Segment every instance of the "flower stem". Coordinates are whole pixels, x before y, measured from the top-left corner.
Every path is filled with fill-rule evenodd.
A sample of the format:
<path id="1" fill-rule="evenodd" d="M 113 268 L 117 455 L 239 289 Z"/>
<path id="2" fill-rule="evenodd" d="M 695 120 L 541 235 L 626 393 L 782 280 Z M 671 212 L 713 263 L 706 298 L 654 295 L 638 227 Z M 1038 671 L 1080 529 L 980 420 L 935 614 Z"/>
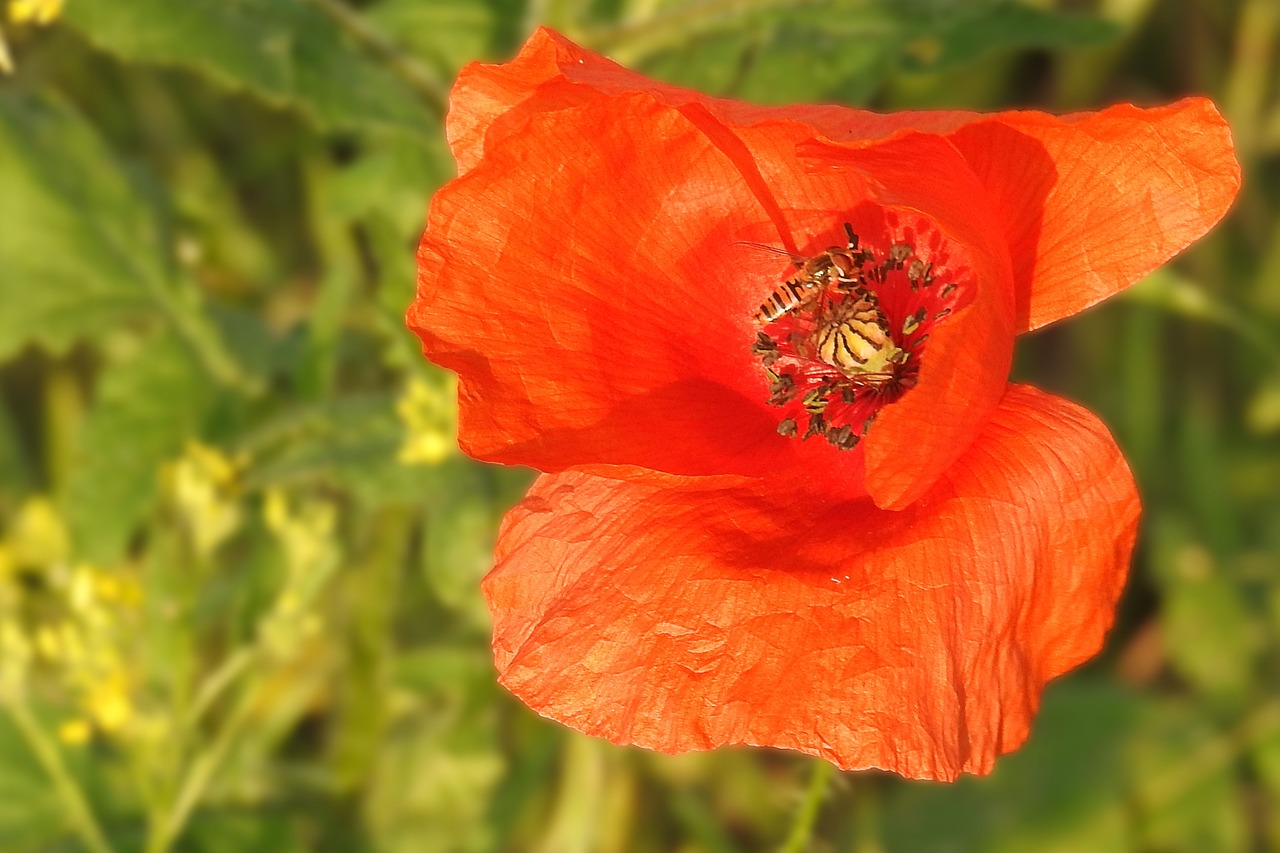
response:
<path id="1" fill-rule="evenodd" d="M 781 853 L 803 853 L 809 846 L 814 826 L 826 794 L 833 771 L 832 765 L 825 760 L 815 759 L 809 785 L 800 809 L 796 816 L 790 832 L 781 849 Z"/>
<path id="2" fill-rule="evenodd" d="M 61 752 L 30 713 L 29 709 L 21 699 L 15 699 L 6 704 L 19 730 L 52 782 L 56 793 L 62 801 L 72 825 L 87 848 L 94 853 L 112 853 L 112 849 L 99 825 L 87 800 L 62 758 Z"/>

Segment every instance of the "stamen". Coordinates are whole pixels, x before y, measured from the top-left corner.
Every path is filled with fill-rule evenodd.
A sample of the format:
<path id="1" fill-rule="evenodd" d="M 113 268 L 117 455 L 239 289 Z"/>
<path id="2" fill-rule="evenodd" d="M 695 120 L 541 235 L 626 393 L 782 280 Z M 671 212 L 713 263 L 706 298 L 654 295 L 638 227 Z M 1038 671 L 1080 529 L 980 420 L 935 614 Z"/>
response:
<path id="1" fill-rule="evenodd" d="M 950 265 L 944 237 L 926 226 L 930 240 L 922 242 L 910 228 L 885 250 L 862 244 L 850 224 L 843 224 L 846 243 L 812 256 L 790 256 L 796 271 L 769 294 L 755 314 L 757 333 L 750 350 L 759 358 L 769 377 L 768 404 L 782 408 L 786 416 L 778 424 L 779 435 L 804 439 L 820 435 L 839 450 L 852 450 L 866 433 L 879 410 L 915 386 L 925 343 L 933 324 L 953 313 L 967 279 Z M 919 245 L 928 245 L 930 258 L 918 256 Z M 940 288 L 934 287 L 940 275 L 947 282 Z"/>

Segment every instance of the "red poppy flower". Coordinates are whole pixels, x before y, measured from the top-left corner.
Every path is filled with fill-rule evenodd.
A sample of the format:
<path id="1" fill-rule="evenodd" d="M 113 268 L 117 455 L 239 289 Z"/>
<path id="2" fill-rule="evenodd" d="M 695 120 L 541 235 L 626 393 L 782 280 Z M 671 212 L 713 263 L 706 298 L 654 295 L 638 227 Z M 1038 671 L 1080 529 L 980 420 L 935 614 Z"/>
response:
<path id="1" fill-rule="evenodd" d="M 504 522 L 485 592 L 494 616 L 494 652 L 502 683 L 538 712 L 589 734 L 669 752 L 736 744 L 771 745 L 819 755 L 844 768 L 880 767 L 911 777 L 943 779 L 990 771 L 994 758 L 1024 741 L 1043 684 L 1096 653 L 1111 622 L 1133 544 L 1140 505 L 1130 473 L 1107 429 L 1085 409 L 1006 379 L 1015 335 L 1070 315 L 1122 289 L 1197 239 L 1226 212 L 1240 181 L 1227 127 L 1210 102 L 1195 98 L 1152 110 L 1123 105 L 1092 114 L 922 112 L 887 116 L 835 107 L 764 108 L 720 100 L 647 80 L 542 29 L 509 65 L 467 67 L 454 89 L 447 131 L 461 174 L 434 197 L 422 246 L 419 291 L 408 318 L 430 359 L 460 375 L 460 442 L 473 457 L 546 471 Z"/>

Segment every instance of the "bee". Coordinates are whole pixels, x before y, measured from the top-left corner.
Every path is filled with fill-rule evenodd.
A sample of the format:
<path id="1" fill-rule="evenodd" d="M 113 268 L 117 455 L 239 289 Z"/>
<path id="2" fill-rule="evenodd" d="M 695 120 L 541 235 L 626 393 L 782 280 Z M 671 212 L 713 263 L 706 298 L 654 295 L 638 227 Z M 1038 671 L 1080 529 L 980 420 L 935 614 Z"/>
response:
<path id="1" fill-rule="evenodd" d="M 892 381 L 895 367 L 906 360 L 907 353 L 895 344 L 887 329 L 887 322 L 874 294 L 862 287 L 857 287 L 841 302 L 822 312 L 813 337 L 818 358 L 824 363 L 839 370 L 845 377 L 858 380 L 862 384 L 876 386 Z"/>
<path id="2" fill-rule="evenodd" d="M 787 253 L 797 268 L 797 273 L 776 288 L 754 314 L 754 321 L 760 325 L 768 324 L 789 313 L 810 307 L 832 287 L 847 292 L 861 286 L 863 279 L 861 270 L 868 256 L 858 248 L 858 237 L 846 222 L 844 227 L 848 240 L 845 246 L 832 246 L 820 254 L 807 258 Z M 781 250 L 759 244 L 746 244 L 777 252 Z"/>

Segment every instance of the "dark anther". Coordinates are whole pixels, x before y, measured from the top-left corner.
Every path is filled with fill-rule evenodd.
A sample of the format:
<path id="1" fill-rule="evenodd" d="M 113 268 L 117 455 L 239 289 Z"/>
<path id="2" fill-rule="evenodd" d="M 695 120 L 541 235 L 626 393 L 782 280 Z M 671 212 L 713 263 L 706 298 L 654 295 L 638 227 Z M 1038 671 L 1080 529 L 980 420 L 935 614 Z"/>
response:
<path id="1" fill-rule="evenodd" d="M 794 398 L 796 391 L 794 380 L 790 374 L 783 374 L 775 379 L 771 385 L 771 395 L 767 402 L 771 405 L 782 405 Z"/>
<path id="2" fill-rule="evenodd" d="M 798 427 L 796 423 L 793 419 L 788 418 L 781 421 L 778 425 L 777 432 L 784 437 L 794 437 L 798 431 Z"/>
<path id="3" fill-rule="evenodd" d="M 917 258 L 912 260 L 907 269 L 907 275 L 914 289 L 918 288 L 924 276 L 925 268 L 924 262 Z"/>
<path id="4" fill-rule="evenodd" d="M 860 437 L 854 434 L 852 427 L 847 424 L 837 428 L 832 428 L 827 431 L 826 436 L 829 442 L 837 448 L 846 450 L 851 449 L 859 442 Z"/>
<path id="5" fill-rule="evenodd" d="M 910 244 L 900 243 L 892 246 L 888 253 L 888 259 L 893 268 L 900 268 L 903 262 L 914 253 L 914 249 Z"/>

